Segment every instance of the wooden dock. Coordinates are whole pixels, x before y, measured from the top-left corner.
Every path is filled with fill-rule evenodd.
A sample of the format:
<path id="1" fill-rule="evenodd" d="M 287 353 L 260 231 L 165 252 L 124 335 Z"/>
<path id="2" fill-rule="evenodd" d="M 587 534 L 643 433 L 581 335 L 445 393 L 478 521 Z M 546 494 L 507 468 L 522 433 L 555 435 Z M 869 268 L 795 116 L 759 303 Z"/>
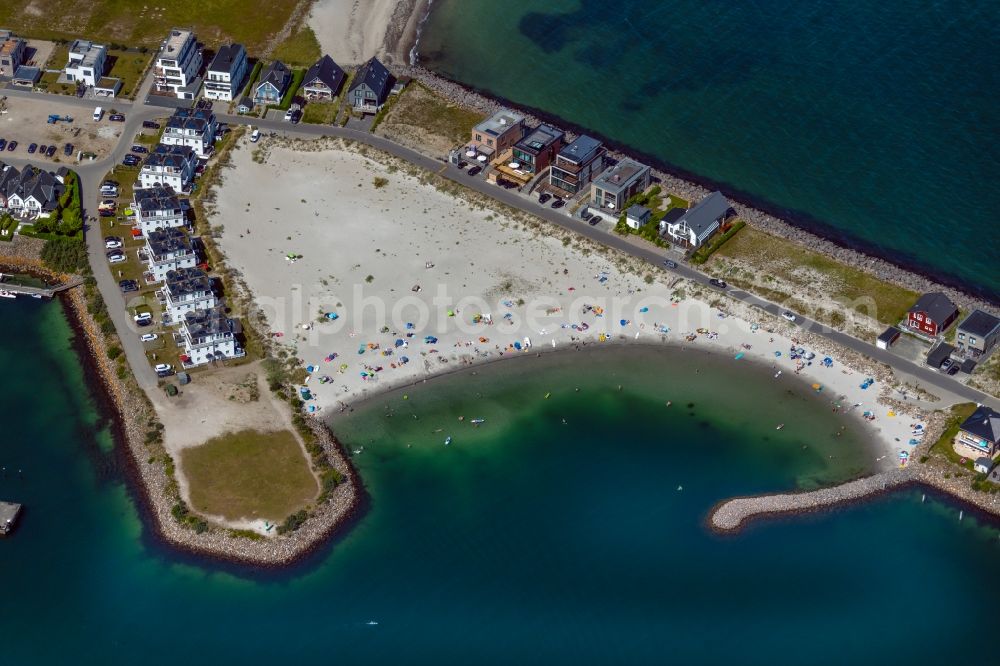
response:
<path id="1" fill-rule="evenodd" d="M 12 531 L 22 508 L 22 505 L 14 503 L 0 501 L 0 535 L 7 535 Z"/>
<path id="2" fill-rule="evenodd" d="M 65 283 L 51 287 L 36 287 L 24 286 L 0 282 L 0 290 L 4 290 L 13 294 L 37 297 L 51 298 L 60 292 L 76 287 L 84 283 L 83 278 L 76 277 Z"/>

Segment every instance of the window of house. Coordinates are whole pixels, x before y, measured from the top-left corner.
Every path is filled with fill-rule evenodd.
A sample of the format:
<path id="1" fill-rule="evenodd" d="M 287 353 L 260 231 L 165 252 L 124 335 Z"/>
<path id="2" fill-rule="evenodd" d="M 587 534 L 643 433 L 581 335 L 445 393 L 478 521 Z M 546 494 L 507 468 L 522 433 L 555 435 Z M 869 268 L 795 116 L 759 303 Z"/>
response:
<path id="1" fill-rule="evenodd" d="M 493 146 L 493 141 L 492 139 L 488 139 L 487 142 L 488 146 Z"/>
<path id="2" fill-rule="evenodd" d="M 969 344 L 976 344 L 976 338 L 971 336 L 969 338 Z"/>

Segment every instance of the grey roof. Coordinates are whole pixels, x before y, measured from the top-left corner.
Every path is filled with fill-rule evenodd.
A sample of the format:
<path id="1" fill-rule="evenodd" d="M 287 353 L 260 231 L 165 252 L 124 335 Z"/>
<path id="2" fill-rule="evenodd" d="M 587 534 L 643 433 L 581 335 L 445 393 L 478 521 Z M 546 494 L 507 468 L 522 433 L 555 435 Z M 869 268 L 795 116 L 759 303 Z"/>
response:
<path id="1" fill-rule="evenodd" d="M 531 153 L 537 154 L 549 146 L 563 138 L 564 132 L 551 125 L 543 123 L 532 130 L 518 141 L 516 145 L 518 149 Z"/>
<path id="2" fill-rule="evenodd" d="M 215 115 L 210 108 L 177 108 L 171 117 L 166 121 L 166 129 L 193 130 L 202 135 L 209 126 L 216 123 L 216 119 Z"/>
<path id="3" fill-rule="evenodd" d="M 607 169 L 594 180 L 594 183 L 602 189 L 612 192 L 618 192 L 625 188 L 644 173 L 649 171 L 649 167 L 629 158 L 625 158 Z"/>
<path id="4" fill-rule="evenodd" d="M 63 183 L 51 172 L 45 171 L 28 163 L 21 171 L 0 161 L 0 193 L 6 198 L 16 195 L 23 199 L 33 197 L 38 201 L 44 211 L 53 211 L 58 205 L 58 200 L 65 190 Z"/>
<path id="5" fill-rule="evenodd" d="M 500 109 L 488 118 L 482 121 L 475 126 L 476 131 L 496 137 L 501 135 L 514 126 L 523 124 L 525 117 L 520 114 L 507 109 Z"/>
<path id="6" fill-rule="evenodd" d="M 602 142 L 594 138 L 587 135 L 580 135 L 577 139 L 562 148 L 559 152 L 559 156 L 577 163 L 584 163 L 590 160 L 603 146 Z"/>
<path id="7" fill-rule="evenodd" d="M 180 169 L 187 163 L 195 160 L 195 153 L 190 146 L 158 144 L 149 154 L 143 164 L 143 168 L 152 167 L 167 166 Z"/>
<path id="8" fill-rule="evenodd" d="M 324 55 L 306 72 L 302 83 L 303 87 L 309 87 L 318 81 L 323 84 L 331 90 L 333 94 L 337 93 L 346 77 L 345 73 L 342 68 L 337 65 L 329 55 Z"/>
<path id="9" fill-rule="evenodd" d="M 234 325 L 233 320 L 226 317 L 221 306 L 187 313 L 184 322 L 188 336 L 195 340 L 222 335 L 232 336 Z"/>
<path id="10" fill-rule="evenodd" d="M 976 367 L 977 363 L 974 359 L 965 359 L 962 363 L 960 367 L 961 372 L 971 375 Z"/>
<path id="11" fill-rule="evenodd" d="M 961 424 L 960 428 L 965 431 L 975 436 L 986 440 L 992 443 L 997 443 L 1000 439 L 1000 414 L 985 405 L 980 405 L 974 413 Z"/>
<path id="12" fill-rule="evenodd" d="M 147 236 L 147 242 L 151 252 L 154 257 L 160 257 L 168 254 L 189 253 L 193 251 L 191 241 L 187 234 L 179 228 L 173 227 L 162 230 L 157 230 L 150 232 Z"/>
<path id="13" fill-rule="evenodd" d="M 165 282 L 165 287 L 173 299 L 183 296 L 211 292 L 211 283 L 206 273 L 199 268 L 183 268 L 175 270 L 168 271 Z"/>
<path id="14" fill-rule="evenodd" d="M 221 46 L 217 52 L 208 68 L 208 71 L 223 72 L 232 74 L 235 63 L 240 60 L 246 57 L 245 49 L 242 44 L 236 43 Z"/>
<path id="15" fill-rule="evenodd" d="M 395 80 L 383 64 L 377 58 L 373 57 L 359 69 L 352 82 L 349 92 L 352 92 L 363 84 L 373 91 L 378 99 L 382 99 L 387 95 Z"/>
<path id="16" fill-rule="evenodd" d="M 719 192 L 717 191 L 712 193 L 689 210 L 679 218 L 679 223 L 685 223 L 698 237 L 715 222 L 726 215 L 730 207 L 729 201 Z"/>
<path id="17" fill-rule="evenodd" d="M 933 348 L 927 355 L 927 365 L 934 368 L 939 368 L 945 359 L 949 358 L 956 348 L 951 345 L 943 343 Z"/>
<path id="18" fill-rule="evenodd" d="M 155 186 L 148 188 L 134 190 L 134 202 L 141 214 L 143 211 L 162 210 L 175 210 L 179 212 L 184 210 L 185 206 L 177 197 L 173 189 L 168 186 Z"/>
<path id="19" fill-rule="evenodd" d="M 962 321 L 958 328 L 967 333 L 981 338 L 985 338 L 1000 327 L 1000 318 L 979 309 L 976 309 Z"/>
<path id="20" fill-rule="evenodd" d="M 264 84 L 272 84 L 280 93 L 284 93 L 291 79 L 291 73 L 287 66 L 280 61 L 276 60 L 268 65 L 268 67 L 261 73 L 259 81 L 254 90 L 259 90 Z"/>
<path id="21" fill-rule="evenodd" d="M 640 219 L 651 213 L 650 209 L 646 207 L 636 204 L 634 204 L 626 210 L 626 215 L 633 218 Z"/>
<path id="22" fill-rule="evenodd" d="M 935 323 L 941 324 L 958 312 L 957 308 L 953 302 L 944 294 L 940 292 L 930 292 L 921 295 L 913 306 L 907 311 L 911 313 L 923 313 Z"/>
<path id="23" fill-rule="evenodd" d="M 876 338 L 880 341 L 890 342 L 894 340 L 901 335 L 901 330 L 896 327 L 890 326 Z"/>
<path id="24" fill-rule="evenodd" d="M 33 82 L 37 82 L 41 76 L 41 70 L 37 67 L 33 67 L 21 65 L 16 70 L 13 78 L 17 80 L 30 80 Z"/>

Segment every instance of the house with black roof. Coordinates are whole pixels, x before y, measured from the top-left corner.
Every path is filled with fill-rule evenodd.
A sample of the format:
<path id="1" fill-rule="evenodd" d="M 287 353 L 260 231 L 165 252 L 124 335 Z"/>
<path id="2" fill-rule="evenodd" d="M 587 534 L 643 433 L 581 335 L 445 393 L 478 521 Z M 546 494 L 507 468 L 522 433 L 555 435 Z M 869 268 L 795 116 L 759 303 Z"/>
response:
<path id="1" fill-rule="evenodd" d="M 581 135 L 559 151 L 554 162 L 551 166 L 549 184 L 563 192 L 567 196 L 572 196 L 586 188 L 592 180 L 596 176 L 603 170 L 606 151 L 600 141 L 586 135 Z"/>
<path id="2" fill-rule="evenodd" d="M 157 229 L 179 228 L 187 225 L 187 213 L 190 208 L 188 200 L 178 198 L 172 188 L 168 186 L 157 186 L 133 190 L 133 203 L 132 208 L 135 215 L 136 224 L 144 237 Z"/>
<path id="3" fill-rule="evenodd" d="M 956 447 L 966 449 L 969 453 L 969 457 L 974 459 L 980 456 L 994 457 L 998 450 L 998 442 L 1000 442 L 1000 414 L 987 406 L 981 405 L 959 426 L 959 432 L 955 439 Z"/>
<path id="4" fill-rule="evenodd" d="M 187 146 L 193 149 L 200 158 L 206 158 L 213 152 L 218 126 L 216 117 L 209 106 L 208 108 L 177 108 L 167 121 L 160 140 L 161 144 Z"/>
<path id="5" fill-rule="evenodd" d="M 363 113 L 376 113 L 382 108 L 395 82 L 393 77 L 382 63 L 376 58 L 372 56 L 357 72 L 348 91 L 348 100 L 356 112 Z"/>
<path id="6" fill-rule="evenodd" d="M 181 333 L 183 338 L 184 352 L 180 357 L 182 365 L 186 368 L 244 356 L 245 352 L 237 343 L 237 335 L 242 331 L 238 320 L 226 317 L 223 308 L 219 306 L 187 313 L 184 318 Z"/>
<path id="7" fill-rule="evenodd" d="M 281 62 L 276 60 L 268 65 L 266 69 L 262 72 L 254 90 L 254 96 L 253 100 L 255 104 L 276 105 L 280 103 L 292 80 L 292 74 L 288 67 Z"/>
<path id="8" fill-rule="evenodd" d="M 187 192 L 193 179 L 198 163 L 198 156 L 191 147 L 183 145 L 167 145 L 160 143 L 148 155 L 142 165 L 139 175 L 139 181 L 142 189 L 158 186 L 168 186 L 179 192 Z"/>
<path id="9" fill-rule="evenodd" d="M 308 100 L 331 100 L 338 94 L 346 78 L 344 70 L 334 62 L 330 55 L 323 55 L 318 61 L 308 69 L 302 81 L 301 94 Z"/>
<path id="10" fill-rule="evenodd" d="M 197 261 L 197 256 L 191 240 L 185 231 L 177 227 L 170 227 L 165 229 L 152 231 L 145 236 L 148 269 L 152 276 L 152 282 L 161 282 L 165 280 L 169 272 L 187 268 L 194 268 Z"/>
<path id="11" fill-rule="evenodd" d="M 660 233 L 671 238 L 677 244 L 693 249 L 699 247 L 714 233 L 718 230 L 728 215 L 731 207 L 728 201 L 719 191 L 712 193 L 674 221 L 660 220 Z"/>
<path id="12" fill-rule="evenodd" d="M 956 344 L 959 351 L 968 359 L 979 361 L 988 356 L 997 346 L 1000 336 L 1000 318 L 977 308 L 963 320 L 959 325 L 956 332 Z"/>
<path id="13" fill-rule="evenodd" d="M 15 215 L 47 218 L 59 208 L 59 199 L 65 191 L 64 178 L 68 172 L 61 169 L 56 174 L 28 164 L 21 170 L 0 161 L 0 211 L 7 211 Z"/>
<path id="14" fill-rule="evenodd" d="M 934 337 L 946 331 L 958 317 L 959 313 L 957 306 L 944 294 L 940 292 L 930 292 L 921 295 L 914 305 L 908 310 L 906 326 L 913 332 Z"/>
<path id="15" fill-rule="evenodd" d="M 164 304 L 163 323 L 169 325 L 182 323 L 187 313 L 216 307 L 219 303 L 212 288 L 211 280 L 205 272 L 197 268 L 182 268 L 170 271 L 166 274 L 165 285 L 157 294 Z"/>
<path id="16" fill-rule="evenodd" d="M 221 46 L 213 58 L 206 71 L 204 83 L 204 95 L 207 99 L 231 102 L 235 99 L 246 77 L 248 68 L 247 53 L 242 44 L 234 43 Z"/>

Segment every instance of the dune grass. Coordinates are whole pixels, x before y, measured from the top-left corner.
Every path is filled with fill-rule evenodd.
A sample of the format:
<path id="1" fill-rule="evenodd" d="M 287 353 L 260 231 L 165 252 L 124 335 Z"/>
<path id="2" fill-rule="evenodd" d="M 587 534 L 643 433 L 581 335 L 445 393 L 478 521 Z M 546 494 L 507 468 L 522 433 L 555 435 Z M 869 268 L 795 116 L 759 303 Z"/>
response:
<path id="1" fill-rule="evenodd" d="M 313 30 L 308 26 L 303 25 L 297 30 L 292 32 L 286 40 L 277 46 L 272 55 L 273 59 L 279 60 L 289 66 L 310 67 L 322 56 L 321 47 Z"/>
<path id="2" fill-rule="evenodd" d="M 253 430 L 246 430 L 217 437 L 202 445 L 183 450 L 180 465 L 189 484 L 192 509 L 206 514 L 220 515 L 228 519 L 264 519 L 277 523 L 314 501 L 319 494 L 319 487 L 301 447 L 291 431 L 262 432 Z"/>

